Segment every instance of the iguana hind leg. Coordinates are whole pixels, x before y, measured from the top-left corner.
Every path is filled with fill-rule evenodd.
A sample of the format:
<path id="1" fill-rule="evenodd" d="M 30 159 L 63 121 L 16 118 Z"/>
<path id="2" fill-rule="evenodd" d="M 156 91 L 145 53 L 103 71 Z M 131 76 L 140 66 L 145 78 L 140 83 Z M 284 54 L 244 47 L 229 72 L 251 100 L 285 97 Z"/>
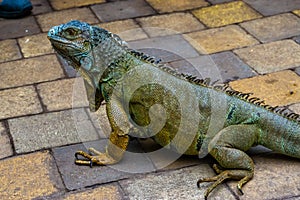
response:
<path id="1" fill-rule="evenodd" d="M 232 179 L 239 180 L 237 187 L 239 191 L 243 194 L 242 190 L 242 186 L 249 181 L 253 177 L 254 173 L 254 164 L 252 160 L 244 151 L 246 151 L 252 146 L 256 144 L 259 132 L 259 129 L 254 125 L 234 125 L 225 128 L 218 133 L 213 140 L 209 143 L 209 152 L 218 162 L 222 168 L 221 170 L 217 165 L 213 167 L 218 174 L 219 175 L 209 178 L 202 178 L 197 181 L 198 188 L 202 182 L 214 182 L 206 191 L 204 195 L 206 199 L 213 189 L 223 182 L 227 179 Z"/>

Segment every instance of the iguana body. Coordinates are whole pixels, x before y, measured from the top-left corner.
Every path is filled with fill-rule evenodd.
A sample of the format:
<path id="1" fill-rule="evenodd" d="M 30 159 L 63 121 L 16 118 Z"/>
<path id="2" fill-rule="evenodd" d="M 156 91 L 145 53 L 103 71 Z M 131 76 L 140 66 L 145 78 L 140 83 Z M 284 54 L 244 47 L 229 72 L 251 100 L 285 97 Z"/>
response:
<path id="1" fill-rule="evenodd" d="M 300 125 L 298 121 L 299 115 L 294 113 L 282 114 L 284 110 L 266 105 L 260 100 L 256 98 L 250 98 L 250 94 L 245 94 L 231 90 L 226 87 L 217 87 L 209 86 L 202 80 L 186 75 L 179 74 L 161 65 L 153 58 L 128 48 L 119 37 L 103 29 L 77 21 L 72 21 L 68 23 L 54 27 L 49 31 L 48 36 L 55 50 L 68 61 L 74 68 L 80 72 L 84 79 L 91 111 L 97 110 L 103 100 L 106 102 L 107 114 L 112 130 L 106 152 L 101 153 L 93 149 L 89 149 L 96 156 L 80 151 L 75 154 L 83 156 L 89 160 L 76 160 L 76 164 L 94 164 L 105 165 L 117 163 L 122 157 L 128 145 L 130 128 L 132 123 L 138 130 L 136 137 L 153 137 L 157 143 L 178 152 L 193 155 L 198 155 L 200 151 L 206 151 L 216 159 L 223 170 L 214 165 L 214 169 L 220 174 L 211 178 L 199 179 L 198 185 L 202 182 L 216 182 L 205 192 L 205 198 L 218 185 L 226 179 L 239 179 L 238 188 L 241 192 L 242 185 L 249 181 L 253 177 L 254 167 L 252 159 L 245 153 L 250 147 L 260 144 L 273 150 L 293 157 L 300 158 Z M 211 122 L 216 116 L 218 118 L 214 127 Z"/>

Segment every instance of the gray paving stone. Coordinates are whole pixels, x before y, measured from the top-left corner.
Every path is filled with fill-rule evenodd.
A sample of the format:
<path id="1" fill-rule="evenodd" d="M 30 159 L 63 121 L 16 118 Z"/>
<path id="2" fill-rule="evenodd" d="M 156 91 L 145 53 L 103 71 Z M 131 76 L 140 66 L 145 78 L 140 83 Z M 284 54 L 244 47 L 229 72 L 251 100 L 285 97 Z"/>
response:
<path id="1" fill-rule="evenodd" d="M 241 26 L 246 29 L 249 33 L 253 35 L 258 39 L 263 42 L 269 42 L 278 40 L 292 37 L 300 34 L 300 18 L 290 13 L 287 13 L 270 17 L 255 20 L 247 22 L 241 23 Z"/>
<path id="2" fill-rule="evenodd" d="M 181 36 L 179 35 L 172 35 L 170 36 L 160 37 L 141 40 L 128 42 L 130 48 L 137 49 L 142 51 L 152 56 L 154 56 L 159 59 L 159 58 L 164 62 L 168 62 L 181 59 L 184 58 L 189 58 L 199 56 L 198 52 Z"/>
<path id="3" fill-rule="evenodd" d="M 74 153 L 79 150 L 84 150 L 85 152 L 87 148 L 92 147 L 104 153 L 107 142 L 107 140 L 101 140 L 97 141 L 74 145 L 64 147 L 54 148 L 53 150 L 53 154 L 57 163 L 58 168 L 62 175 L 63 180 L 68 190 L 72 190 L 81 188 L 97 184 L 100 184 L 115 181 L 126 178 L 130 177 L 136 173 L 141 172 L 149 171 L 153 171 L 154 168 L 149 160 L 141 153 L 141 149 L 135 141 L 131 141 L 128 150 L 122 160 L 118 163 L 114 165 L 106 166 L 94 166 L 92 169 L 88 166 L 79 166 L 74 163 Z M 136 154 L 130 154 L 129 151 L 136 152 Z"/>
<path id="4" fill-rule="evenodd" d="M 182 169 L 147 175 L 129 179 L 128 180 L 120 181 L 121 186 L 124 190 L 129 199 L 141 199 L 145 200 L 160 199 L 187 199 L 191 200 L 196 199 L 198 200 L 203 198 L 203 193 L 208 187 L 211 183 L 205 183 L 201 185 L 199 190 L 196 185 L 197 180 L 201 177 L 207 177 L 214 176 L 213 171 L 208 165 L 204 164 L 193 167 L 190 167 Z M 210 195 L 209 199 L 221 200 L 222 199 L 230 200 L 235 198 L 231 193 L 223 184 L 214 190 Z"/>
<path id="5" fill-rule="evenodd" d="M 6 51 L 1 51 L 0 58 L 0 62 L 2 62 L 14 60 L 22 58 L 22 56 L 18 45 L 16 40 L 14 40 L 8 39 L 10 40 L 6 40 L 0 41 L 0 49 L 2 49 Z"/>
<path id="6" fill-rule="evenodd" d="M 210 3 L 215 4 L 219 4 L 229 2 L 236 1 L 234 0 L 208 0 Z"/>
<path id="7" fill-rule="evenodd" d="M 91 7 L 92 9 L 100 20 L 104 22 L 113 21 L 123 19 L 131 18 L 155 14 L 155 12 L 145 1 L 141 0 L 125 0 L 127 1 L 110 2 L 105 4 L 101 4 L 95 5 Z"/>
<path id="8" fill-rule="evenodd" d="M 52 10 L 47 0 L 31 0 L 31 2 L 33 6 L 32 14 L 35 15 L 45 13 L 53 11 Z"/>
<path id="9" fill-rule="evenodd" d="M 300 0 L 283 0 L 285 1 L 279 0 L 243 0 L 251 6 L 256 10 L 262 14 L 266 16 L 276 15 L 277 14 L 291 11 L 296 10 L 300 8 Z"/>
<path id="10" fill-rule="evenodd" d="M 85 141 L 95 140 L 100 138 L 100 133 L 96 132 L 85 112 L 81 109 L 74 110 L 69 110 L 57 112 L 43 114 L 26 117 L 12 119 L 8 120 L 9 125 L 11 134 L 15 145 L 15 149 L 17 153 L 22 153 L 29 152 L 45 148 L 53 147 L 75 143 Z"/>
<path id="11" fill-rule="evenodd" d="M 274 72 L 282 70 L 296 67 L 300 65 L 300 46 L 292 40 L 281 40 L 283 41 L 278 41 L 246 48 L 242 49 L 235 50 L 234 52 L 245 62 L 259 73 L 261 74 Z"/>
<path id="12" fill-rule="evenodd" d="M 12 38 L 16 38 L 24 36 L 29 35 L 35 34 L 40 32 L 40 30 L 38 24 L 37 25 L 36 21 L 33 16 L 29 16 L 24 18 L 19 19 L 1 20 L 0 21 L 0 40 Z"/>
<path id="13" fill-rule="evenodd" d="M 0 159 L 13 155 L 13 151 L 7 131 L 3 123 L 4 122 L 0 122 Z"/>
<path id="14" fill-rule="evenodd" d="M 227 82 L 233 80 L 255 76 L 256 74 L 249 66 L 242 61 L 235 55 L 231 52 L 224 52 L 215 54 L 210 55 L 201 56 L 184 60 L 177 61 L 170 63 L 172 66 L 180 72 L 194 75 L 198 76 L 202 78 L 211 78 L 211 81 Z"/>
<path id="15" fill-rule="evenodd" d="M 266 199 L 264 200 L 277 199 L 288 199 L 288 197 L 299 196 L 300 192 L 299 186 L 300 184 L 300 164 L 299 159 L 295 159 L 284 156 L 277 154 L 265 154 L 253 157 L 255 164 L 255 174 L 253 179 L 246 184 L 243 188 L 244 195 L 239 197 L 241 200 Z M 229 183 L 230 188 L 236 192 L 236 180 Z"/>

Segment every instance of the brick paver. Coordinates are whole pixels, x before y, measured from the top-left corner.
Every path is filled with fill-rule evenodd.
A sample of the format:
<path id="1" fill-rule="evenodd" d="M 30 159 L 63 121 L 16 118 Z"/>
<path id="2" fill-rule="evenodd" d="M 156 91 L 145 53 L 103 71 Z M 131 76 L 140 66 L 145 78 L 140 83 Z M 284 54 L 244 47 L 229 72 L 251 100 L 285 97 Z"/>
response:
<path id="1" fill-rule="evenodd" d="M 193 14 L 201 21 L 205 24 L 210 27 L 218 27 L 226 25 L 245 21 L 258 18 L 262 16 L 259 14 L 254 10 L 242 1 L 235 1 L 229 3 L 223 4 L 219 4 L 214 6 L 202 8 L 198 10 L 193 11 Z"/>
<path id="2" fill-rule="evenodd" d="M 132 139 L 124 158 L 120 163 L 110 166 L 79 166 L 74 164 L 74 152 L 92 147 L 104 152 L 111 129 L 106 113 L 106 106 L 104 102 L 96 113 L 89 110 L 83 81 L 68 63 L 55 54 L 46 36 L 49 29 L 53 26 L 73 20 L 81 20 L 108 30 L 118 35 L 129 44 L 129 48 L 137 49 L 155 57 L 178 71 L 205 78 L 210 77 L 212 83 L 227 82 L 232 88 L 242 92 L 251 93 L 273 106 L 286 106 L 294 112 L 300 114 L 300 0 L 164 0 L 80 0 L 72 1 L 50 0 L 31 0 L 33 7 L 31 15 L 18 19 L 0 19 L 0 175 L 1 185 L 0 199 L 198 199 L 202 199 L 204 191 L 213 183 L 202 184 L 199 190 L 195 185 L 199 177 L 209 177 L 215 175 L 210 165 L 216 162 L 211 156 L 201 159 L 191 156 L 183 156 L 169 166 L 164 166 L 170 155 L 157 155 L 152 153 L 162 148 L 151 139 Z M 276 154 L 264 147 L 258 146 L 246 152 L 255 160 L 255 177 L 244 186 L 244 196 L 240 195 L 236 188 L 236 181 L 226 182 L 213 191 L 208 199 L 262 199 L 299 200 L 299 160 Z"/>

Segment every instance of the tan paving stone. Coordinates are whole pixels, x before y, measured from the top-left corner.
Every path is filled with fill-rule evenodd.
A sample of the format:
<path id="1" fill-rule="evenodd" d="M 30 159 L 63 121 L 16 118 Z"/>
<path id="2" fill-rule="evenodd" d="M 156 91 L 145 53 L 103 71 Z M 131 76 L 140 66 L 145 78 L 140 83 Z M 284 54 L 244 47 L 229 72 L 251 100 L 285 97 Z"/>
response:
<path id="1" fill-rule="evenodd" d="M 259 43 L 255 39 L 244 31 L 238 26 L 234 25 L 212 29 L 185 34 L 184 36 L 200 53 L 209 54 L 229 50 L 240 48 L 256 44 Z"/>
<path id="2" fill-rule="evenodd" d="M 62 70 L 58 61 L 55 55 L 46 55 L 48 56 L 43 56 L 15 61 L 0 64 L 0 88 L 6 88 L 20 86 L 28 84 L 36 83 L 44 81 L 52 80 L 64 77 L 63 70 Z"/>
<path id="3" fill-rule="evenodd" d="M 243 188 L 244 195 L 239 197 L 241 200 L 245 200 L 262 199 L 266 200 L 275 199 L 291 199 L 287 197 L 299 196 L 300 192 L 299 190 L 300 180 L 300 164 L 299 159 L 295 159 L 284 156 L 277 154 L 271 154 L 265 154 L 253 157 L 255 164 L 254 176 L 252 180 L 247 183 Z M 235 192 L 238 193 L 236 187 L 237 181 L 230 181 L 229 187 Z"/>
<path id="4" fill-rule="evenodd" d="M 259 73 L 263 74 L 265 73 L 269 73 L 286 69 L 296 67 L 300 65 L 300 47 L 297 43 L 292 40 L 281 40 L 283 41 L 278 41 L 246 48 L 240 49 L 234 51 L 239 57 L 251 67 Z"/>
<path id="5" fill-rule="evenodd" d="M 92 189 L 77 193 L 70 193 L 66 195 L 63 199 L 68 200 L 88 199 L 92 199 L 119 200 L 123 199 L 119 187 L 115 185 L 107 185 Z"/>
<path id="6" fill-rule="evenodd" d="M 99 3 L 103 3 L 107 1 L 103 0 L 83 0 L 69 1 L 55 0 L 51 0 L 50 2 L 52 6 L 55 10 L 60 10 L 70 8 L 76 7 L 80 7 L 89 5 Z"/>
<path id="7" fill-rule="evenodd" d="M 50 195 L 57 192 L 63 188 L 57 169 L 54 166 L 54 162 L 49 152 L 39 152 L 31 154 L 15 157 L 0 161 L 1 196 L 1 199 L 12 200 L 16 200 L 33 199 L 41 196 L 45 196 Z"/>
<path id="8" fill-rule="evenodd" d="M 78 79 L 67 79 L 56 81 L 43 83 L 38 85 L 37 86 L 38 91 L 42 99 L 42 100 L 48 111 L 67 109 L 75 107 L 81 107 L 86 106 L 88 105 L 84 87 L 83 82 L 81 78 L 76 78 Z"/>
<path id="9" fill-rule="evenodd" d="M 21 50 L 25 58 L 42 55 L 47 54 L 55 52 L 54 51 L 49 40 L 47 38 L 47 34 L 37 34 L 39 35 L 34 35 L 28 36 L 18 39 L 19 45 L 20 43 Z"/>
<path id="10" fill-rule="evenodd" d="M 205 28 L 199 21 L 190 14 L 188 13 L 172 13 L 174 14 L 158 15 L 159 16 L 146 17 L 137 19 L 137 20 L 141 25 L 146 32 L 151 36 L 149 37 L 154 37 L 167 35 L 181 33 L 196 31 L 201 30 Z"/>
<path id="11" fill-rule="evenodd" d="M 192 0 L 179 1 L 177 0 L 163 0 L 165 1 L 159 0 L 145 0 L 160 13 L 171 12 L 176 11 L 180 11 L 192 9 L 209 5 L 206 1 L 202 0 L 196 0 L 198 1 Z"/>
<path id="12" fill-rule="evenodd" d="M 13 89 L 9 89 L 0 91 L 1 106 L 0 109 L 0 119 L 10 118 L 13 117 L 25 115 L 38 113 L 42 112 L 42 109 L 36 93 L 34 87 L 30 86 L 26 86 L 28 87 L 22 87 Z"/>
<path id="13" fill-rule="evenodd" d="M 295 103 L 297 104 L 294 104 L 290 106 L 289 105 L 289 109 L 298 114 L 300 114 L 300 103 Z"/>
<path id="14" fill-rule="evenodd" d="M 300 10 L 294 10 L 293 13 L 299 16 L 300 16 Z"/>
<path id="15" fill-rule="evenodd" d="M 77 8 L 66 10 L 58 11 L 44 14 L 36 16 L 37 20 L 41 27 L 43 32 L 47 32 L 53 26 L 65 23 L 71 20 L 78 20 L 86 22 L 92 24 L 99 23 L 98 19 L 97 19 L 91 11 L 91 10 L 85 7 L 81 8 Z"/>
<path id="16" fill-rule="evenodd" d="M 250 20 L 255 19 L 260 17 L 262 16 L 242 1 L 235 1 L 230 3 L 220 4 L 216 5 L 199 9 L 192 12 L 199 20 L 205 24 L 210 27 L 218 27 L 241 22 Z"/>
<path id="17" fill-rule="evenodd" d="M 13 151 L 11 143 L 6 129 L 3 123 L 1 121 L 0 123 L 0 159 L 13 155 Z"/>
<path id="18" fill-rule="evenodd" d="M 286 38 L 291 38 L 289 37 L 300 35 L 300 19 L 296 16 L 290 13 L 287 13 L 270 17 L 255 20 L 247 22 L 242 23 L 241 26 L 246 29 L 249 33 L 253 35 L 261 41 L 263 42 L 267 42 L 274 41 Z"/>
<path id="19" fill-rule="evenodd" d="M 289 70 L 285 70 L 287 71 L 282 71 L 261 76 L 257 76 L 252 78 L 247 79 L 243 79 L 231 82 L 230 81 L 230 86 L 235 90 L 247 93 L 253 93 L 253 96 L 258 97 L 265 100 L 266 104 L 269 104 L 273 106 L 280 106 L 287 105 L 295 103 L 300 102 L 300 77 L 295 73 Z"/>
<path id="20" fill-rule="evenodd" d="M 3 62 L 7 61 L 14 60 L 21 58 L 22 58 L 22 56 L 21 54 L 18 46 L 16 40 L 8 39 L 10 40 L 6 40 L 0 41 L 0 47 L 1 51 L 0 58 L 0 63 Z"/>
<path id="21" fill-rule="evenodd" d="M 127 20 L 123 20 L 105 23 L 102 23 L 98 25 L 100 27 L 110 31 L 111 32 L 119 35 L 123 40 L 128 41 L 143 39 L 147 38 L 147 36 L 145 32 L 139 27 L 133 19 L 129 19 Z"/>

